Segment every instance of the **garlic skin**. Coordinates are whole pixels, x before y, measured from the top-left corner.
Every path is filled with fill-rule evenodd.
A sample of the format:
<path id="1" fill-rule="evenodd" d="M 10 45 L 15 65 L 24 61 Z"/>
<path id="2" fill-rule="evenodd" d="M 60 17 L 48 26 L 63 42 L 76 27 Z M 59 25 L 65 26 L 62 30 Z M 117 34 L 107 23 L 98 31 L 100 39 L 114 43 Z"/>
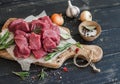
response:
<path id="1" fill-rule="evenodd" d="M 77 17 L 80 13 L 80 9 L 76 6 L 74 6 L 72 5 L 70 0 L 68 0 L 68 7 L 66 11 L 66 15 L 71 18 Z"/>

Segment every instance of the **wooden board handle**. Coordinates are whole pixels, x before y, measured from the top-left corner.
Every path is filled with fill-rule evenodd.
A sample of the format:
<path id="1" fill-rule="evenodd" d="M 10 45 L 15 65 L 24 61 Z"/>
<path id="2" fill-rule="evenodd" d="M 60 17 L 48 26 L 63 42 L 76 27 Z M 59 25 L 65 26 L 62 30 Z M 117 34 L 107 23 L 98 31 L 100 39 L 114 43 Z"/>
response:
<path id="1" fill-rule="evenodd" d="M 79 54 L 78 58 L 83 58 L 84 60 L 84 57 L 89 58 L 89 56 L 90 56 L 94 57 L 92 58 L 92 62 L 96 62 L 100 61 L 103 56 L 103 52 L 101 48 L 99 46 L 93 45 L 82 45 L 82 48 L 79 48 L 79 52 L 77 53 Z M 38 63 L 36 64 L 51 68 L 57 68 L 61 67 L 66 60 L 70 58 L 73 58 L 75 55 L 76 54 L 75 49 L 77 48 L 79 47 L 77 47 L 74 45 L 72 46 L 60 55 L 53 60 L 51 61 L 53 62 L 43 63 Z M 91 54 L 91 50 L 93 53 L 94 54 Z"/>

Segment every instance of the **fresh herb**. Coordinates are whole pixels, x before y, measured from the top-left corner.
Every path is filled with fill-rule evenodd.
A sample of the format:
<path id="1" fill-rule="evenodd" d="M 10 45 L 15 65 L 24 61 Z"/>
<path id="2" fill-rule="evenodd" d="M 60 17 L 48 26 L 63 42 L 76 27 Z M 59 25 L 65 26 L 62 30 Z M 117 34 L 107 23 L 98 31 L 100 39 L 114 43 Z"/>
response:
<path id="1" fill-rule="evenodd" d="M 23 80 L 27 77 L 29 76 L 29 72 L 11 72 L 14 74 L 18 76 Z"/>
<path id="2" fill-rule="evenodd" d="M 4 44 L 9 37 L 10 33 L 8 30 L 2 37 L 1 35 L 0 44 Z"/>
<path id="3" fill-rule="evenodd" d="M 58 52 L 57 51 L 55 52 L 50 53 L 45 57 L 45 61 L 48 61 L 49 60 L 57 54 Z"/>
<path id="4" fill-rule="evenodd" d="M 14 43 L 14 39 L 11 39 L 11 40 L 7 42 L 8 37 L 9 39 L 10 32 L 9 31 L 5 31 L 7 32 L 2 36 L 0 36 L 0 49 L 6 49 L 7 48 Z"/>
<path id="5" fill-rule="evenodd" d="M 8 41 L 6 45 L 10 46 L 11 45 L 14 43 L 14 39 L 10 39 L 12 40 Z"/>
<path id="6" fill-rule="evenodd" d="M 62 51 L 71 46 L 73 44 L 70 43 L 65 44 L 64 46 L 60 47 L 58 45 L 57 50 L 61 52 Z"/>
<path id="7" fill-rule="evenodd" d="M 41 27 L 36 27 L 33 31 L 34 33 L 39 34 L 41 31 Z"/>
<path id="8" fill-rule="evenodd" d="M 47 74 L 44 70 L 43 68 L 42 70 L 38 75 L 39 79 L 43 80 L 47 75 Z"/>
<path id="9" fill-rule="evenodd" d="M 0 44 L 0 49 L 6 49 L 7 48 L 14 43 L 14 40 L 12 39 L 6 43 L 2 44 Z"/>
<path id="10" fill-rule="evenodd" d="M 0 34 L 0 39 L 1 41 L 1 37 L 2 37 Z"/>
<path id="11" fill-rule="evenodd" d="M 69 43 L 65 44 L 65 45 L 61 47 L 57 47 L 57 50 L 56 48 L 55 52 L 50 53 L 45 57 L 45 61 L 47 61 L 54 57 L 56 54 L 64 50 L 72 45 L 71 43 Z"/>
<path id="12" fill-rule="evenodd" d="M 80 44 L 78 41 L 75 45 L 80 48 L 82 48 L 81 44 Z"/>
<path id="13" fill-rule="evenodd" d="M 71 38 L 71 35 L 68 33 L 63 33 L 59 35 L 64 39 L 68 39 Z"/>

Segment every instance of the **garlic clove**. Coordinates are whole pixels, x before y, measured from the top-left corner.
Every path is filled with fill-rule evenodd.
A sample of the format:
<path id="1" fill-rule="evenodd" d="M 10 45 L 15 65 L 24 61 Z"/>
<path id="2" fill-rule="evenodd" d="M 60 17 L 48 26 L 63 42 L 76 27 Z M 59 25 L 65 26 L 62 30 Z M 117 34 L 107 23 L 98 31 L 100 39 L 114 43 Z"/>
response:
<path id="1" fill-rule="evenodd" d="M 70 0 L 68 0 L 68 7 L 66 11 L 66 15 L 71 18 L 76 17 L 79 15 L 80 11 L 80 9 L 76 6 L 74 6 L 72 5 Z"/>
<path id="2" fill-rule="evenodd" d="M 70 10 L 72 10 L 69 8 L 71 7 L 67 8 L 66 13 L 67 16 L 71 18 L 73 18 L 73 17 Z"/>
<path id="3" fill-rule="evenodd" d="M 72 9 L 71 7 L 71 13 L 73 17 L 77 17 L 79 15 L 80 11 L 78 7 L 74 6 L 73 7 Z"/>

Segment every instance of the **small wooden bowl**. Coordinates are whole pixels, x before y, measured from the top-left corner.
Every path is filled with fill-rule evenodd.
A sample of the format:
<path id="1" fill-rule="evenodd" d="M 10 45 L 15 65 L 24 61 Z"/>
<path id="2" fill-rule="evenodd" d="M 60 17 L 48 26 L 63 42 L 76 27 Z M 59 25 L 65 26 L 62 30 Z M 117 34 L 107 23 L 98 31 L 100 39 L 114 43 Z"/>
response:
<path id="1" fill-rule="evenodd" d="M 82 22 L 79 26 L 79 31 L 82 38 L 87 41 L 92 41 L 96 39 L 101 33 L 101 27 L 97 22 L 93 21 L 86 21 Z M 87 36 L 83 35 L 82 30 L 83 30 L 83 26 L 96 26 L 97 34 L 94 36 Z"/>

